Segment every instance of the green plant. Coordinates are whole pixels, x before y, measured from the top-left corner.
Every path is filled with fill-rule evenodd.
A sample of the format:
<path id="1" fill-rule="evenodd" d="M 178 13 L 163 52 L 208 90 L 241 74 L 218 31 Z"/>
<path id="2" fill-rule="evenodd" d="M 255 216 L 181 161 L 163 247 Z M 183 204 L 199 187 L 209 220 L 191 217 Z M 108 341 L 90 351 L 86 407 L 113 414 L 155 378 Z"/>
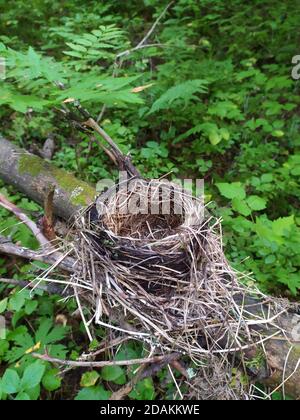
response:
<path id="1" fill-rule="evenodd" d="M 0 399 L 2 394 L 7 394 L 11 395 L 18 394 L 15 396 L 15 400 L 30 400 L 32 396 L 36 396 L 37 388 L 40 384 L 45 371 L 45 366 L 40 361 L 36 361 L 28 366 L 24 371 L 24 372 L 21 378 L 16 371 L 11 369 L 7 369 L 3 376 L 1 380 L 0 387 Z"/>

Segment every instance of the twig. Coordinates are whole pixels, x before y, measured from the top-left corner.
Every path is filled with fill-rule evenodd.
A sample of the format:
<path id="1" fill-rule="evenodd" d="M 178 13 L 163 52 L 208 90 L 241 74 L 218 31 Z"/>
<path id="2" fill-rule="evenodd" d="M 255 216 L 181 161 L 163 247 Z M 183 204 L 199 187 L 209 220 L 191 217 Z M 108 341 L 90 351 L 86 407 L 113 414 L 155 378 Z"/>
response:
<path id="1" fill-rule="evenodd" d="M 89 117 L 84 123 L 85 126 L 91 128 L 96 132 L 107 142 L 111 149 L 110 152 L 113 156 L 112 160 L 118 165 L 119 169 L 127 171 L 129 175 L 137 177 L 141 177 L 140 173 L 134 165 L 133 165 L 129 156 L 125 156 L 109 135 L 99 125 L 93 118 Z"/>
<path id="2" fill-rule="evenodd" d="M 22 222 L 30 229 L 42 247 L 45 246 L 49 245 L 49 241 L 48 240 L 34 222 L 24 213 L 16 206 L 4 197 L 4 195 L 0 194 L 0 206 L 1 206 L 11 212 Z"/>
<path id="3" fill-rule="evenodd" d="M 283 380 L 281 384 L 271 391 L 273 392 L 270 393 L 270 397 L 277 391 L 282 389 L 283 391 L 283 395 L 285 395 L 285 386 L 288 381 L 293 377 L 299 368 L 300 366 L 300 359 L 299 357 L 293 372 L 287 377 L 285 377 L 288 361 L 289 358 L 291 353 L 295 348 L 294 346 L 291 346 L 286 357 L 285 364 L 284 362 L 283 376 Z"/>
<path id="4" fill-rule="evenodd" d="M 183 396 L 181 392 L 175 377 L 169 364 L 168 365 L 168 369 L 174 383 L 176 387 L 178 393 L 181 399 L 182 400 L 183 400 Z"/>
<path id="5" fill-rule="evenodd" d="M 104 339 L 100 344 L 99 348 L 95 352 L 89 353 L 84 353 L 77 359 L 80 360 L 91 360 L 95 358 L 98 355 L 105 352 L 110 349 L 123 343 L 131 339 L 130 337 L 119 337 L 113 340 L 112 340 L 107 343 L 107 340 Z M 74 369 L 74 367 L 67 367 L 61 371 L 59 375 L 63 375 L 68 372 Z"/>
<path id="6" fill-rule="evenodd" d="M 124 56 L 127 56 L 131 54 L 131 53 L 141 49 L 157 47 L 162 47 L 166 46 L 166 44 L 156 43 L 151 43 L 153 44 L 142 45 L 138 47 L 139 46 L 137 46 L 133 48 L 120 53 L 116 56 L 118 59 Z"/>
<path id="7" fill-rule="evenodd" d="M 189 376 L 187 371 L 183 365 L 181 364 L 179 360 L 175 360 L 170 363 L 170 366 L 177 370 L 177 371 L 181 373 L 181 375 L 188 379 L 189 379 Z"/>
<path id="8" fill-rule="evenodd" d="M 24 287 L 25 284 L 29 284 L 27 282 L 23 281 L 16 280 L 14 279 L 0 278 L 0 283 L 8 284 L 17 286 L 21 285 L 20 286 Z"/>
<path id="9" fill-rule="evenodd" d="M 77 128 L 86 133 L 90 134 L 91 130 L 92 130 L 101 136 L 105 140 L 109 147 L 109 149 L 104 147 L 105 153 L 109 152 L 108 154 L 114 163 L 118 166 L 119 170 L 123 170 L 127 172 L 131 177 L 142 177 L 136 167 L 132 164 L 130 156 L 128 155 L 125 156 L 117 145 L 109 135 L 99 125 L 93 118 L 89 112 L 84 108 L 83 108 L 78 100 L 72 102 L 72 105 L 76 108 L 77 113 L 69 109 L 65 104 L 61 111 L 65 117 L 69 119 L 72 124 L 76 123 Z"/>
<path id="10" fill-rule="evenodd" d="M 137 383 L 139 381 L 148 377 L 151 377 L 157 374 L 162 369 L 167 365 L 169 366 L 169 363 L 173 363 L 175 361 L 179 358 L 179 354 L 175 353 L 171 353 L 165 356 L 163 360 L 158 363 L 153 363 L 148 365 L 140 366 L 138 371 L 134 377 L 125 385 L 117 391 L 112 394 L 109 400 L 121 400 L 127 396 L 131 392 L 133 388 Z"/>
<path id="11" fill-rule="evenodd" d="M 85 123 L 85 126 L 87 126 L 91 128 L 101 136 L 109 145 L 112 149 L 114 153 L 115 153 L 117 157 L 121 155 L 123 156 L 122 152 L 112 139 L 98 124 L 93 118 L 89 118 Z"/>
<path id="12" fill-rule="evenodd" d="M 62 289 L 58 287 L 56 287 L 52 285 L 48 286 L 40 285 L 40 284 L 37 286 L 29 280 L 29 281 L 18 280 L 12 279 L 0 278 L 0 283 L 5 284 L 16 286 L 19 286 L 23 288 L 28 288 L 26 287 L 33 288 L 37 288 L 37 289 L 45 291 L 52 294 L 61 293 Z"/>
<path id="13" fill-rule="evenodd" d="M 148 32 L 145 36 L 135 48 L 135 50 L 141 48 L 147 41 L 155 30 L 160 21 L 165 14 L 172 5 L 174 2 L 175 1 L 171 1 L 165 8 L 163 11 L 156 20 Z"/>
<path id="14" fill-rule="evenodd" d="M 116 77 L 118 69 L 121 67 L 121 63 L 117 62 L 123 57 L 128 56 L 132 53 L 138 50 L 142 49 L 156 46 L 160 46 L 162 44 L 153 44 L 145 45 L 148 40 L 155 30 L 161 20 L 168 10 L 172 5 L 175 1 L 171 1 L 165 8 L 156 20 L 142 40 L 134 47 L 125 51 L 122 52 L 116 55 L 114 63 L 114 69 L 112 77 Z M 97 122 L 101 121 L 105 112 L 107 108 L 106 104 L 104 104 L 96 120 Z"/>
<path id="15" fill-rule="evenodd" d="M 87 322 L 81 305 L 78 293 L 78 291 L 77 287 L 73 287 L 75 297 L 77 304 L 81 317 L 83 323 L 87 334 L 90 341 L 91 342 L 93 341 L 93 337 L 91 333 Z"/>
<path id="16" fill-rule="evenodd" d="M 48 253 L 48 254 L 30 250 L 31 249 L 21 247 L 14 244 L 8 239 L 0 235 L 0 254 L 11 255 L 25 259 L 30 260 L 43 262 L 47 264 L 52 264 L 56 263 L 58 259 L 57 257 L 57 253 Z M 59 265 L 64 271 L 71 272 L 75 272 L 75 261 L 71 258 L 65 258 L 64 260 L 60 261 Z"/>
<path id="17" fill-rule="evenodd" d="M 44 355 L 36 353 L 32 353 L 32 356 L 39 359 L 60 365 L 65 366 L 93 368 L 99 367 L 112 366 L 128 366 L 162 362 L 167 356 L 169 361 L 171 354 L 159 356 L 152 356 L 154 357 L 136 359 L 115 361 L 80 361 L 64 360 L 57 358 L 53 358 L 44 353 Z M 176 358 L 180 356 L 176 353 L 172 353 L 173 357 Z"/>
<path id="18" fill-rule="evenodd" d="M 92 359 L 98 355 L 105 352 L 110 349 L 119 345 L 133 338 L 129 337 L 119 337 L 115 339 L 108 342 L 108 344 L 106 340 L 104 340 L 104 342 L 100 344 L 100 346 L 95 352 L 84 354 L 80 357 L 84 360 L 88 359 Z"/>
<path id="19" fill-rule="evenodd" d="M 106 148 L 98 138 L 94 136 L 91 136 L 90 138 L 91 142 L 93 142 L 97 141 L 100 146 L 110 159 L 112 160 L 115 165 L 117 165 L 117 162 L 114 155 L 113 154 L 110 150 Z"/>

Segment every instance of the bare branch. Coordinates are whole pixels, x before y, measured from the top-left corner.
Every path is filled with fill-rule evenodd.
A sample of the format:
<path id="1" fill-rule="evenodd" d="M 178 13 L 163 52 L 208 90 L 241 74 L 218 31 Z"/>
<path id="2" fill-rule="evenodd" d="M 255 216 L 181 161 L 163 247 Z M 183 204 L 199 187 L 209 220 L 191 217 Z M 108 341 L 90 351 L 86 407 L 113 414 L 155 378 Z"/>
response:
<path id="1" fill-rule="evenodd" d="M 145 36 L 139 43 L 136 47 L 131 50 L 128 51 L 128 55 L 131 52 L 135 51 L 143 47 L 146 43 L 152 34 L 155 30 L 161 20 L 168 10 L 172 5 L 174 3 L 173 1 L 168 4 L 156 20 L 150 29 Z"/>
<path id="2" fill-rule="evenodd" d="M 30 260 L 43 262 L 47 264 L 54 264 L 58 261 L 57 254 L 53 252 L 45 253 L 40 252 L 21 247 L 14 244 L 8 239 L 0 235 L 0 254 L 11 255 L 25 259 Z M 75 268 L 75 261 L 69 257 L 64 259 L 59 263 L 59 267 L 65 271 L 70 272 L 74 272 Z"/>
<path id="3" fill-rule="evenodd" d="M 125 170 L 132 176 L 141 177 L 140 173 L 134 165 L 133 165 L 129 156 L 125 156 L 113 140 L 99 125 L 94 119 L 90 117 L 87 121 L 83 122 L 85 126 L 91 128 L 103 138 L 107 142 L 111 149 L 109 152 L 113 155 L 112 160 L 118 165 L 119 169 Z"/>
<path id="4" fill-rule="evenodd" d="M 48 240 L 34 222 L 23 212 L 16 206 L 4 197 L 4 195 L 0 194 L 0 206 L 11 212 L 22 222 L 30 229 L 42 247 L 43 246 L 49 245 L 49 241 Z"/>
<path id="5" fill-rule="evenodd" d="M 96 368 L 94 367 L 116 366 L 128 366 L 145 364 L 154 363 L 159 363 L 167 358 L 169 362 L 172 357 L 175 359 L 179 357 L 178 353 L 173 353 L 165 355 L 159 356 L 155 356 L 147 358 L 136 359 L 115 361 L 80 361 L 64 360 L 56 358 L 53 358 L 44 353 L 44 355 L 36 353 L 32 353 L 32 356 L 39 359 L 60 365 L 64 366 L 77 367 L 83 367 L 90 368 L 88 367 Z"/>
<path id="6" fill-rule="evenodd" d="M 128 56 L 132 53 L 138 50 L 157 46 L 161 46 L 161 44 L 153 44 L 145 45 L 148 40 L 155 30 L 161 20 L 166 13 L 175 1 L 171 1 L 165 8 L 156 20 L 142 40 L 134 47 L 125 51 L 122 52 L 116 55 L 114 63 L 114 70 L 112 76 L 112 77 L 116 77 L 117 75 L 118 70 L 121 66 L 121 63 L 118 63 L 119 60 L 124 57 Z M 97 122 L 101 121 L 107 108 L 108 107 L 104 104 L 97 118 Z"/>

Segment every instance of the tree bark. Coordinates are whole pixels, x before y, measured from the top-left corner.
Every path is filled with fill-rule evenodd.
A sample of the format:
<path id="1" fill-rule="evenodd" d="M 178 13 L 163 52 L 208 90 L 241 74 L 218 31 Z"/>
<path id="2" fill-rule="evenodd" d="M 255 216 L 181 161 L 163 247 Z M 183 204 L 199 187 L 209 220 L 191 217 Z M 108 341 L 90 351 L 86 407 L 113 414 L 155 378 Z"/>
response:
<path id="1" fill-rule="evenodd" d="M 94 199 L 96 192 L 94 188 L 88 184 L 77 179 L 72 175 L 37 157 L 17 147 L 0 136 L 0 178 L 28 196 L 32 200 L 42 204 L 50 188 L 55 186 L 54 203 L 54 210 L 55 214 L 67 220 L 81 207 L 89 205 Z M 255 373 L 258 380 L 265 383 L 274 389 L 284 382 L 284 392 L 292 397 L 300 398 L 300 317 L 296 312 L 286 311 L 277 321 L 286 333 L 281 336 L 277 336 L 264 343 L 267 371 L 262 368 Z M 253 302 L 250 297 L 247 309 L 257 315 L 262 313 L 266 308 L 262 302 Z M 270 328 L 267 335 L 272 335 Z"/>
<path id="2" fill-rule="evenodd" d="M 17 189 L 39 204 L 43 204 L 46 196 L 51 188 L 55 188 L 53 201 L 55 214 L 67 220 L 81 207 L 89 205 L 94 199 L 96 193 L 94 188 L 87 183 L 77 179 L 71 174 L 63 170 L 58 168 L 46 161 L 21 149 L 5 139 L 0 134 L 0 178 L 5 182 L 12 185 Z"/>

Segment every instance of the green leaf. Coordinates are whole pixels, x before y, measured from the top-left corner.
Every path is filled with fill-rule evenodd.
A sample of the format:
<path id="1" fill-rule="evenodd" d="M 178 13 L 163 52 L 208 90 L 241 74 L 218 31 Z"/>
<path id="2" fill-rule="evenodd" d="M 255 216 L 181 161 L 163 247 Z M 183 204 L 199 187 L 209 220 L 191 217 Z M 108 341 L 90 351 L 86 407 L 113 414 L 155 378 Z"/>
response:
<path id="1" fill-rule="evenodd" d="M 41 361 L 37 360 L 26 368 L 24 372 L 23 376 L 21 380 L 21 389 L 24 390 L 30 389 L 35 387 L 40 384 L 41 381 L 45 371 L 45 366 Z"/>
<path id="2" fill-rule="evenodd" d="M 217 131 L 211 131 L 208 136 L 211 143 L 211 144 L 215 146 L 215 145 L 219 144 L 222 140 L 222 138 Z"/>
<path id="3" fill-rule="evenodd" d="M 81 52 L 86 52 L 87 50 L 87 48 L 81 45 L 79 45 L 72 43 L 66 43 L 66 45 L 67 45 L 73 50 Z"/>
<path id="4" fill-rule="evenodd" d="M 4 312 L 6 310 L 8 301 L 8 298 L 6 298 L 0 301 L 0 314 Z"/>
<path id="5" fill-rule="evenodd" d="M 40 325 L 35 335 L 35 341 L 43 343 L 43 345 L 48 345 L 57 341 L 59 341 L 66 337 L 65 336 L 68 330 L 66 327 L 60 326 L 54 326 L 53 328 L 53 320 L 49 318 L 44 318 L 40 323 Z"/>
<path id="6" fill-rule="evenodd" d="M 27 315 L 31 315 L 37 308 L 38 307 L 38 303 L 37 300 L 29 300 L 31 301 L 27 301 L 25 305 L 25 312 Z"/>
<path id="7" fill-rule="evenodd" d="M 267 206 L 267 200 L 265 200 L 265 199 L 255 195 L 251 195 L 253 196 L 249 196 L 246 200 L 248 205 L 252 210 L 256 211 L 260 211 L 266 208 Z"/>
<path id="8" fill-rule="evenodd" d="M 296 296 L 300 287 L 300 279 L 299 274 L 297 274 L 289 273 L 289 275 L 285 277 L 279 277 L 278 281 L 288 286 L 288 287 L 294 296 Z"/>
<path id="9" fill-rule="evenodd" d="M 123 381 L 126 381 L 126 377 L 123 369 L 119 366 L 104 366 L 106 367 L 102 368 L 101 375 L 104 380 L 114 382 L 120 384 L 120 381 L 126 383 Z"/>
<path id="10" fill-rule="evenodd" d="M 171 107 L 175 100 L 181 100 L 186 104 L 193 99 L 197 99 L 196 93 L 206 93 L 207 91 L 208 81 L 203 79 L 196 79 L 194 80 L 189 80 L 170 88 L 157 100 L 153 104 L 149 113 L 150 114 L 154 113 L 162 109 L 167 109 Z"/>
<path id="11" fill-rule="evenodd" d="M 16 361 L 23 356 L 24 356 L 25 352 L 35 344 L 32 337 L 30 335 L 25 327 L 19 327 L 19 328 L 15 330 L 13 334 L 11 334 L 8 338 L 13 341 L 14 341 L 14 345 L 7 353 L 4 359 L 11 363 L 12 363 Z"/>
<path id="12" fill-rule="evenodd" d="M 69 56 L 79 58 L 81 59 L 82 57 L 82 53 L 75 51 L 63 51 L 64 54 Z"/>
<path id="13" fill-rule="evenodd" d="M 24 305 L 25 301 L 26 298 L 25 293 L 16 291 L 18 292 L 13 293 L 15 294 L 10 298 L 9 302 L 9 306 L 8 304 L 10 310 L 18 312 Z"/>
<path id="14" fill-rule="evenodd" d="M 9 344 L 7 340 L 3 338 L 1 338 L 1 329 L 0 332 L 0 360 L 1 362 L 1 357 L 3 357 L 5 353 L 6 353 L 9 348 Z"/>
<path id="15" fill-rule="evenodd" d="M 52 370 L 48 370 L 43 377 L 42 382 L 43 387 L 48 391 L 54 391 L 60 388 L 61 386 L 61 377 L 59 377 L 59 370 L 57 369 L 50 369 Z"/>
<path id="16" fill-rule="evenodd" d="M 230 133 L 227 129 L 223 128 L 222 128 L 219 130 L 220 134 L 224 140 L 228 141 L 230 137 Z"/>
<path id="17" fill-rule="evenodd" d="M 291 174 L 294 176 L 300 176 L 300 165 L 298 166 L 297 166 L 292 169 L 291 170 Z"/>
<path id="18" fill-rule="evenodd" d="M 90 40 L 88 40 L 84 38 L 79 38 L 75 40 L 77 44 L 79 44 L 83 45 L 87 47 L 91 47 L 93 44 L 94 43 Z"/>
<path id="19" fill-rule="evenodd" d="M 245 187 L 239 182 L 235 182 L 233 183 L 217 183 L 216 185 L 222 195 L 227 198 L 230 199 L 238 198 L 238 199 L 242 200 L 246 198 L 246 194 Z"/>
<path id="20" fill-rule="evenodd" d="M 16 400 L 24 401 L 29 400 L 31 400 L 30 396 L 26 393 L 25 392 L 22 392 L 18 393 L 15 399 Z"/>
<path id="21" fill-rule="evenodd" d="M 294 216 L 290 216 L 288 217 L 282 218 L 276 219 L 278 220 L 273 221 L 273 232 L 280 236 L 282 236 L 286 233 L 288 233 L 295 224 L 295 221 Z"/>
<path id="22" fill-rule="evenodd" d="M 126 360 L 131 359 L 135 359 L 143 357 L 143 354 L 142 347 L 137 346 L 132 343 L 127 343 L 122 345 L 120 349 L 117 353 L 115 359 L 118 361 Z"/>
<path id="23" fill-rule="evenodd" d="M 99 39 L 95 36 L 91 34 L 84 34 L 84 38 L 88 39 L 89 40 L 94 43 L 96 43 L 98 40 Z"/>
<path id="24" fill-rule="evenodd" d="M 31 47 L 29 47 L 27 56 L 28 58 L 28 63 L 30 64 L 29 68 L 30 72 L 30 77 L 32 78 L 36 78 L 40 76 L 41 74 L 41 59 L 42 57 Z"/>
<path id="25" fill-rule="evenodd" d="M 285 133 L 281 130 L 275 130 L 271 133 L 273 137 L 277 137 L 278 138 L 283 137 Z"/>
<path id="26" fill-rule="evenodd" d="M 2 378 L 1 385 L 2 391 L 7 394 L 13 394 L 18 392 L 20 388 L 20 379 L 18 374 L 15 370 L 9 369 L 7 369 L 4 374 Z"/>
<path id="27" fill-rule="evenodd" d="M 264 218 L 257 218 L 255 224 L 253 228 L 259 237 L 269 242 L 273 242 L 275 243 L 282 244 L 283 243 L 283 239 L 278 235 L 272 231 L 272 224 L 266 222 L 268 221 Z"/>
<path id="28" fill-rule="evenodd" d="M 130 398 L 138 400 L 154 400 L 155 396 L 155 389 L 154 387 L 152 378 L 146 378 L 143 380 L 138 382 L 135 386 L 133 390 L 129 393 Z"/>
<path id="29" fill-rule="evenodd" d="M 232 206 L 234 210 L 246 217 L 250 215 L 251 214 L 251 210 L 246 202 L 247 201 L 242 200 L 238 198 L 233 198 L 232 202 Z"/>
<path id="30" fill-rule="evenodd" d="M 274 255 L 269 255 L 265 258 L 264 262 L 265 260 L 265 264 L 274 264 L 276 261 L 276 256 Z"/>
<path id="31" fill-rule="evenodd" d="M 95 385 L 100 377 L 100 375 L 95 371 L 90 371 L 92 372 L 87 372 L 82 375 L 80 385 L 83 387 L 91 387 Z"/>
<path id="32" fill-rule="evenodd" d="M 34 387 L 26 390 L 26 394 L 28 394 L 30 398 L 30 400 L 38 400 L 40 396 L 41 390 L 41 389 L 40 385 L 38 385 Z"/>
<path id="33" fill-rule="evenodd" d="M 82 389 L 75 398 L 75 400 L 97 400 L 95 401 L 104 400 L 108 400 L 111 395 L 111 392 L 107 391 L 101 386 L 97 386 L 95 387 L 91 387 Z"/>
<path id="34" fill-rule="evenodd" d="M 222 119 L 226 118 L 230 120 L 230 119 L 238 121 L 240 121 L 244 119 L 244 117 L 240 110 L 239 111 L 238 106 L 231 101 L 220 101 L 208 107 L 208 114 L 210 115 L 214 115 L 219 117 Z"/>
<path id="35" fill-rule="evenodd" d="M 266 173 L 268 174 L 263 174 L 261 177 L 261 181 L 264 183 L 268 183 L 272 182 L 274 178 L 272 174 L 270 173 Z"/>

